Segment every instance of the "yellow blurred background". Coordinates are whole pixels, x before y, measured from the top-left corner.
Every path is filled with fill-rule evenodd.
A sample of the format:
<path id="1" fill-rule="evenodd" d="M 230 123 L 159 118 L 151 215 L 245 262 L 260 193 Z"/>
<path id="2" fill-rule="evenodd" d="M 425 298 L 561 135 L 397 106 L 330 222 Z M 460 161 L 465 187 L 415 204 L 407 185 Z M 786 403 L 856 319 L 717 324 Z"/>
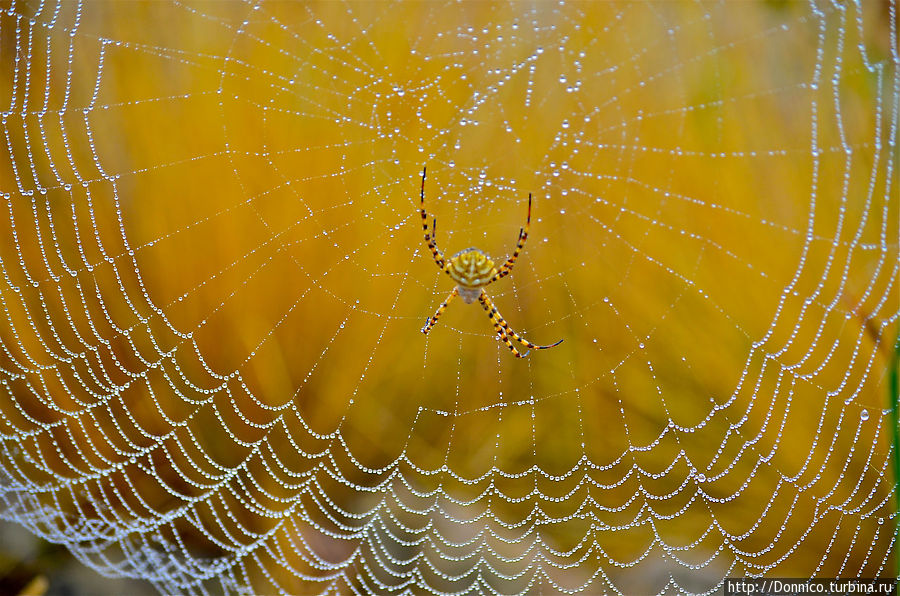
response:
<path id="1" fill-rule="evenodd" d="M 872 1 L 857 5 L 760 3 L 528 3 L 244 2 L 13 3 L 0 12 L 0 100 L 5 138 L 0 159 L 2 298 L 3 513 L 108 573 L 146 578 L 164 591 L 332 592 L 451 591 L 634 593 L 711 590 L 727 576 L 896 576 L 887 370 L 898 327 L 897 5 Z M 501 263 L 513 248 L 532 193 L 531 235 L 513 273 L 487 290 L 511 327 L 539 345 L 565 339 L 561 346 L 513 359 L 478 306 L 455 301 L 427 337 L 418 330 L 453 287 L 430 260 L 417 209 L 424 165 L 426 206 L 446 255 L 474 245 Z"/>

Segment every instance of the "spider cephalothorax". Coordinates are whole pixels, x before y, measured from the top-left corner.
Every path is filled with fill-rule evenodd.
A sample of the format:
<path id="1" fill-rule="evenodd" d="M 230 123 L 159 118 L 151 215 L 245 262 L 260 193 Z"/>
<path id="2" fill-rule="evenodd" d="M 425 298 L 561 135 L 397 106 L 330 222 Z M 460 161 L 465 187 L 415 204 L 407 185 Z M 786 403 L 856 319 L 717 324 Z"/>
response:
<path id="1" fill-rule="evenodd" d="M 529 349 L 545 349 L 558 345 L 562 339 L 550 345 L 536 345 L 523 338 L 510 328 L 484 291 L 484 287 L 509 274 L 527 239 L 530 222 L 532 199 L 529 193 L 528 213 L 525 225 L 520 231 L 516 247 L 513 253 L 498 270 L 487 255 L 477 248 L 468 248 L 447 259 L 436 245 L 435 237 L 436 221 L 435 217 L 430 232 L 424 205 L 424 189 L 426 169 L 422 168 L 421 205 L 420 209 L 426 243 L 431 251 L 436 264 L 457 283 L 448 297 L 440 306 L 434 315 L 426 320 L 422 332 L 427 334 L 454 297 L 459 295 L 466 304 L 479 300 L 490 318 L 499 337 L 513 353 L 517 357 L 524 357 L 529 352 L 521 353 L 510 340 L 510 338 Z"/>

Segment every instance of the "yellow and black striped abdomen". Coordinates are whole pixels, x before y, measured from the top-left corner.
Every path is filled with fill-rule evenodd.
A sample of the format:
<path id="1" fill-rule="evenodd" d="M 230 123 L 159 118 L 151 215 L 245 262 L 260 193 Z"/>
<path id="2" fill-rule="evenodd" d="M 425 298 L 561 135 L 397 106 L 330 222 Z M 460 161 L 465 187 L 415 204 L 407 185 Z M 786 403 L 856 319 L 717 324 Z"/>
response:
<path id="1" fill-rule="evenodd" d="M 447 267 L 450 275 L 460 286 L 467 288 L 477 288 L 485 285 L 497 272 L 493 262 L 481 251 L 475 248 L 468 248 L 458 253 L 451 258 Z"/>

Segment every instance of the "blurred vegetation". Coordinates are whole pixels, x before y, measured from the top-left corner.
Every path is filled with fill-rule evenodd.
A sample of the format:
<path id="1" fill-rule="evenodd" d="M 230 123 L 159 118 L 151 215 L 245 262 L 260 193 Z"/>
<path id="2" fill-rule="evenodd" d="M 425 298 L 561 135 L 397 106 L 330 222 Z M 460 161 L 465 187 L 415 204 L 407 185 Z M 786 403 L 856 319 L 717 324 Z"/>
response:
<path id="1" fill-rule="evenodd" d="M 883 164 L 894 64 L 884 63 L 881 79 L 865 67 L 858 49 L 886 62 L 890 46 L 881 4 L 863 3 L 858 32 L 854 9 L 825 11 L 823 53 L 817 57 L 818 23 L 801 3 L 496 4 L 264 3 L 259 11 L 241 3 L 87 3 L 74 40 L 71 95 L 64 100 L 65 53 L 52 54 L 48 104 L 71 107 L 46 130 L 14 112 L 6 121 L 11 153 L 0 162 L 9 211 L 0 220 L 0 254 L 5 266 L 3 346 L 3 435 L 36 433 L 3 454 L 3 467 L 50 488 L 41 496 L 68 515 L 104 519 L 158 518 L 185 506 L 207 534 L 182 515 L 152 538 L 163 549 L 178 537 L 196 557 L 221 554 L 214 540 L 268 531 L 281 522 L 246 504 L 253 499 L 276 511 L 297 507 L 247 572 L 251 581 L 299 592 L 315 589 L 275 562 L 276 553 L 301 571 L 316 574 L 297 539 L 332 563 L 381 548 L 406 561 L 419 549 L 442 566 L 429 542 L 407 547 L 385 538 L 388 531 L 413 542 L 428 530 L 456 543 L 477 539 L 512 562 L 491 561 L 501 573 L 516 573 L 533 561 L 532 543 L 575 554 L 545 557 L 573 568 L 546 571 L 567 586 L 586 581 L 598 568 L 624 592 L 662 589 L 671 574 L 688 590 L 708 590 L 727 575 L 877 575 L 897 566 L 871 554 L 889 552 L 892 538 L 882 525 L 893 516 L 889 463 L 891 419 L 883 406 L 897 325 L 897 156 Z M 522 361 L 510 357 L 479 308 L 455 302 L 426 339 L 418 329 L 452 287 L 430 262 L 417 214 L 419 174 L 428 163 L 427 204 L 446 254 L 474 245 L 496 256 L 512 250 L 530 192 L 536 196 L 531 238 L 512 275 L 488 290 L 509 324 L 537 343 L 566 342 Z M 0 99 L 12 95 L 14 18 L 2 15 Z M 354 536 L 375 505 L 397 525 Z M 234 466 L 243 466 L 197 509 L 186 505 Z M 415 561 L 432 585 L 463 590 L 473 579 L 443 580 Z M 505 591 L 526 589 L 527 577 L 486 580 Z M 34 60 L 31 95 L 41 97 L 45 64 Z M 80 355 L 64 366 L 52 355 L 61 345 Z M 74 5 L 63 4 L 57 22 L 74 23 Z M 97 481 L 81 480 L 93 470 L 122 466 Z M 77 420 L 47 432 L 40 424 Z M 37 34 L 34 54 L 50 51 Z M 134 450 L 162 446 L 130 460 Z"/>
<path id="2" fill-rule="evenodd" d="M 900 334 L 898 334 L 894 346 L 893 361 L 889 370 L 889 383 L 888 404 L 891 414 L 893 465 L 894 479 L 895 512 L 900 510 Z M 896 577 L 900 579 L 900 516 L 895 516 L 896 527 L 895 538 L 895 561 L 898 565 Z"/>

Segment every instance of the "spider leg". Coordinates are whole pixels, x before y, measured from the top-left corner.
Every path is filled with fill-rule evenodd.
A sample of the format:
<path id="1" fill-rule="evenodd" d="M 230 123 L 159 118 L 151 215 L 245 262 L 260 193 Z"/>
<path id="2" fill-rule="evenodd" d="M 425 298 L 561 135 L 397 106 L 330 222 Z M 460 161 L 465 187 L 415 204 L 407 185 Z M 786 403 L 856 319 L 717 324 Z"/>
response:
<path id="1" fill-rule="evenodd" d="M 499 337 L 517 358 L 525 358 L 530 352 L 530 348 L 527 352 L 522 353 L 511 343 L 508 336 L 503 329 L 501 325 L 495 317 L 491 315 L 491 311 L 484 307 L 488 312 L 495 330 Z M 483 300 L 481 305 L 485 306 Z M 482 296 L 487 296 L 483 293 L 482 291 Z"/>
<path id="2" fill-rule="evenodd" d="M 500 338 L 512 352 L 517 358 L 524 358 L 530 353 L 530 349 L 522 353 L 510 342 L 509 338 L 497 322 L 493 322 L 494 327 Z"/>
<path id="3" fill-rule="evenodd" d="M 530 353 L 530 349 L 522 354 L 510 341 L 508 335 L 501 324 L 505 324 L 505 321 L 499 315 L 487 296 L 482 289 L 479 300 L 487 312 L 496 332 L 501 339 L 517 358 L 523 358 Z"/>
<path id="4" fill-rule="evenodd" d="M 510 337 L 529 349 L 546 349 L 554 347 L 558 345 L 563 341 L 562 339 L 550 345 L 537 345 L 525 339 L 510 328 L 508 324 L 499 313 L 496 307 L 486 293 L 482 289 L 479 299 L 499 334 L 502 332 L 501 337 L 510 349 L 519 357 L 518 352 L 509 341 Z"/>
<path id="5" fill-rule="evenodd" d="M 440 316 L 454 297 L 458 295 L 458 290 L 455 286 L 449 295 L 436 311 L 434 315 L 427 319 L 425 324 L 421 330 L 423 334 L 427 334 L 437 321 Z"/>
<path id="6" fill-rule="evenodd" d="M 515 250 L 505 263 L 501 267 L 493 277 L 487 283 L 491 283 L 504 277 L 510 273 L 518 257 L 526 242 L 530 225 L 532 198 L 530 192 L 529 194 L 528 212 L 525 225 L 520 231 Z"/>
<path id="7" fill-rule="evenodd" d="M 435 238 L 436 224 L 436 218 L 434 218 L 432 230 L 430 234 L 427 219 L 427 215 L 424 206 L 425 195 L 424 194 L 424 189 L 426 173 L 426 167 L 423 167 L 421 188 L 420 195 L 420 210 L 425 240 L 428 247 L 431 251 L 435 262 L 443 270 L 448 271 L 445 266 L 445 259 L 441 250 L 437 247 Z"/>

